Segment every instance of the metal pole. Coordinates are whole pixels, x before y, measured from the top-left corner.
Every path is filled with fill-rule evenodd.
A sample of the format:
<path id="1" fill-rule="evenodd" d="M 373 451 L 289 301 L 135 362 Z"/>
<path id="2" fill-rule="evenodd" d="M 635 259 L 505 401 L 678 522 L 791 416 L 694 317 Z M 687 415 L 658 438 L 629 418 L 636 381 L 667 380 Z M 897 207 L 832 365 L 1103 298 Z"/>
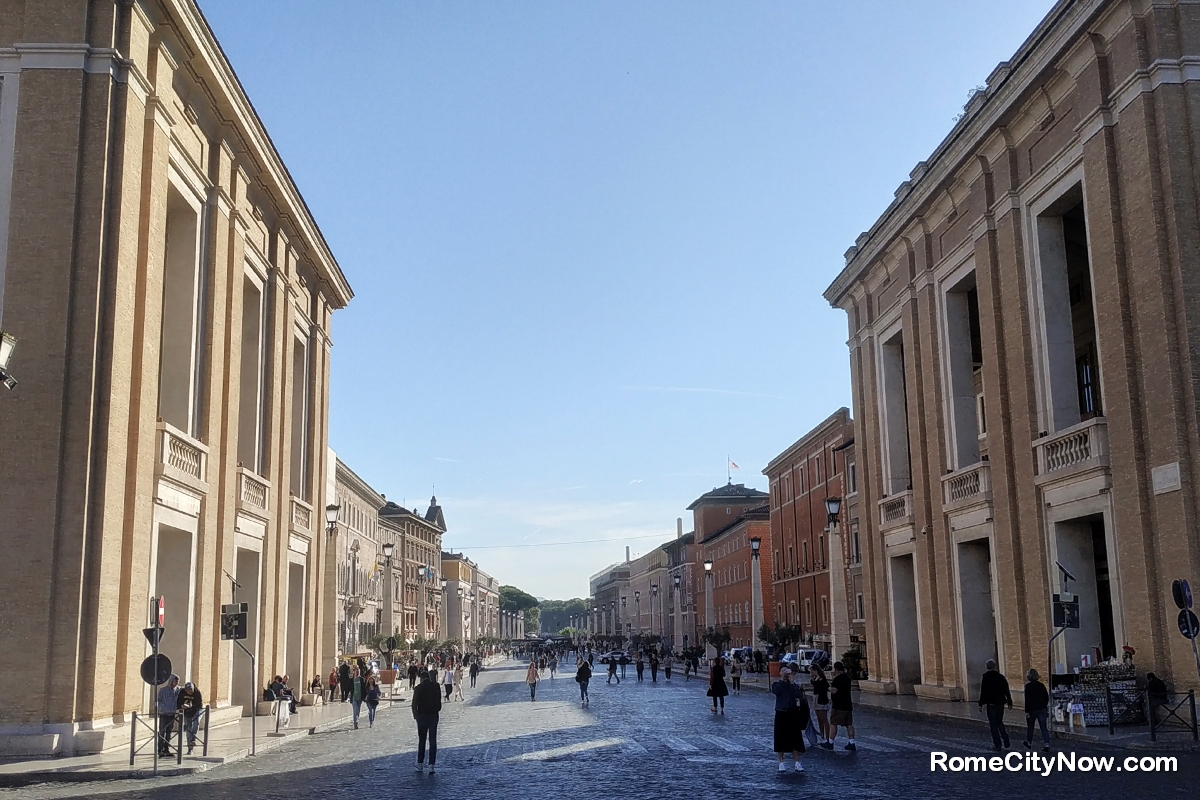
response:
<path id="1" fill-rule="evenodd" d="M 1198 729 L 1197 724 L 1195 696 L 1195 690 L 1189 690 L 1189 702 L 1191 714 L 1193 740 L 1195 741 L 1200 740 L 1200 729 Z"/>
<path id="2" fill-rule="evenodd" d="M 159 734 L 160 715 L 158 705 L 158 685 L 152 686 L 152 707 L 154 714 L 154 748 L 153 773 L 156 777 L 158 773 L 158 767 L 159 753 L 161 746 Z M 158 633 L 155 637 L 155 641 L 153 645 L 153 654 L 155 658 L 155 667 L 157 672 L 159 649 L 159 640 L 162 634 Z"/>
<path id="3" fill-rule="evenodd" d="M 252 756 L 256 754 L 256 709 L 258 693 L 256 687 L 256 660 L 255 655 L 248 650 L 240 641 L 235 639 L 234 642 L 250 659 L 251 665 L 251 694 L 252 712 L 251 716 L 252 734 L 251 747 L 250 752 Z"/>
<path id="4" fill-rule="evenodd" d="M 176 710 L 177 746 L 176 761 L 177 765 L 182 764 L 183 746 L 183 717 L 182 713 Z"/>
<path id="5" fill-rule="evenodd" d="M 131 732 L 130 755 L 130 766 L 133 766 L 135 760 L 138 717 L 137 711 L 133 711 L 131 721 Z"/>
<path id="6" fill-rule="evenodd" d="M 208 753 L 209 730 L 210 712 L 211 706 L 205 706 L 204 713 L 204 739 L 202 753 L 203 756 L 207 757 Z"/>

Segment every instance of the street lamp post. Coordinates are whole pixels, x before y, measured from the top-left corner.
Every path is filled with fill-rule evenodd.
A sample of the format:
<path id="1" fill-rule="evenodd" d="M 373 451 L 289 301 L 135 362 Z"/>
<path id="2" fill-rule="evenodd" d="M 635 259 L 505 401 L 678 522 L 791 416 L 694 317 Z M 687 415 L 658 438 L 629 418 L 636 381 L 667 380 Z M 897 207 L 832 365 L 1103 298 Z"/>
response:
<path id="1" fill-rule="evenodd" d="M 385 561 L 384 602 L 383 627 L 387 637 L 391 637 L 394 633 L 393 624 L 393 617 L 392 558 L 395 544 L 391 542 L 386 542 L 381 546 Z"/>
<path id="2" fill-rule="evenodd" d="M 654 634 L 654 607 L 657 603 L 658 591 L 658 584 L 651 584 L 650 627 L 651 634 Z M 662 632 L 662 615 L 660 611 L 659 619 L 660 625 L 660 637 Z"/>
<path id="3" fill-rule="evenodd" d="M 611 625 L 609 632 L 612 636 L 617 633 L 616 626 L 616 608 L 617 604 L 615 600 L 612 600 L 609 605 L 609 615 L 607 620 Z"/>
<path id="4" fill-rule="evenodd" d="M 627 606 L 627 596 L 621 596 L 620 601 L 621 616 L 623 623 L 619 631 L 624 634 L 631 629 L 631 625 L 628 619 L 628 616 L 626 612 Z"/>
<path id="5" fill-rule="evenodd" d="M 674 615 L 671 642 L 673 650 L 680 645 L 680 637 L 683 625 L 681 594 L 681 576 L 677 573 L 673 577 L 675 611 Z"/>
<path id="6" fill-rule="evenodd" d="M 707 559 L 703 562 L 705 573 L 705 596 L 706 600 L 705 619 L 705 634 L 714 627 L 713 590 L 712 576 L 713 562 L 711 559 Z M 715 653 L 715 649 L 711 644 L 706 641 L 705 645 L 706 651 L 706 658 L 711 658 Z"/>
<path id="7" fill-rule="evenodd" d="M 461 585 L 456 588 L 456 593 L 458 601 L 458 618 L 459 622 L 458 637 L 462 643 L 465 650 L 467 642 L 465 631 L 465 614 L 463 602 L 464 590 Z"/>
<path id="8" fill-rule="evenodd" d="M 825 498 L 825 505 L 828 516 L 828 560 L 830 579 L 830 626 L 832 654 L 835 660 L 850 646 L 850 635 L 841 532 L 839 523 L 842 498 L 835 496 Z"/>
<path id="9" fill-rule="evenodd" d="M 642 630 L 641 620 L 640 615 L 640 595 L 641 593 L 639 589 L 638 591 L 635 591 L 635 600 L 637 617 L 638 633 L 640 634 Z"/>
<path id="10" fill-rule="evenodd" d="M 417 601 L 418 607 L 417 614 L 418 618 L 417 623 L 417 637 L 423 640 L 427 638 L 426 602 L 425 583 L 427 576 L 427 566 L 424 564 L 419 564 L 417 571 Z"/>
<path id="11" fill-rule="evenodd" d="M 751 550 L 751 581 L 752 587 L 750 644 L 753 652 L 758 631 L 763 623 L 763 604 L 760 563 L 760 556 L 761 538 L 753 536 L 750 540 Z"/>

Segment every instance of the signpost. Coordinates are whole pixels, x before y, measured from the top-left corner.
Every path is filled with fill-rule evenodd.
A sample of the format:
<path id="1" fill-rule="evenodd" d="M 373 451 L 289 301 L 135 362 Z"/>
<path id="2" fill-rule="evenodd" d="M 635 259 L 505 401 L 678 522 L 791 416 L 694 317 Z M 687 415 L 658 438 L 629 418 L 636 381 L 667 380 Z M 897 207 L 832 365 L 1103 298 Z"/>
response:
<path id="1" fill-rule="evenodd" d="M 159 731 L 158 687 L 170 680 L 172 666 L 169 658 L 159 653 L 160 642 L 165 632 L 163 624 L 165 620 L 165 605 L 162 597 L 155 597 L 150 600 L 150 626 L 142 630 L 152 649 L 152 655 L 146 658 L 141 665 L 140 670 L 141 677 L 151 688 L 151 705 L 154 718 L 154 749 L 153 774 L 158 775 L 159 748 L 160 750 Z M 136 730 L 131 735 L 136 737 Z"/>
<path id="2" fill-rule="evenodd" d="M 1180 610 L 1177 620 L 1178 626 L 1182 635 L 1191 641 L 1194 659 L 1196 663 L 1198 675 L 1200 675 L 1200 653 L 1197 648 L 1197 638 L 1200 634 L 1200 620 L 1192 610 L 1193 606 L 1193 598 L 1189 583 L 1186 579 L 1174 580 L 1172 586 L 1172 594 L 1174 602 Z"/>
<path id="3" fill-rule="evenodd" d="M 248 603 L 236 603 L 236 591 L 239 585 L 234 578 L 226 573 L 231 583 L 232 604 L 222 604 L 221 611 L 221 639 L 231 641 L 249 657 L 251 668 L 251 680 L 250 701 L 252 705 L 251 712 L 251 756 L 256 754 L 256 718 L 258 694 L 256 686 L 257 682 L 256 661 L 255 655 L 242 644 L 242 640 L 247 639 L 248 625 Z"/>

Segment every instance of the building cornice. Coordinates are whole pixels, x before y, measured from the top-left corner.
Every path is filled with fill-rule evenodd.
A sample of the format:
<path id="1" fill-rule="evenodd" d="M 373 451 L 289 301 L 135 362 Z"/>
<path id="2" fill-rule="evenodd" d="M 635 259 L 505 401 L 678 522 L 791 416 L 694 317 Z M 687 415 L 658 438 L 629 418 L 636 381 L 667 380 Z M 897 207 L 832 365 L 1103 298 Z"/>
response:
<path id="1" fill-rule="evenodd" d="M 849 408 L 841 407 L 794 443 L 769 463 L 761 473 L 768 476 L 800 453 L 810 448 L 813 443 L 822 438 L 829 431 L 839 426 L 852 425 L 852 420 Z"/>

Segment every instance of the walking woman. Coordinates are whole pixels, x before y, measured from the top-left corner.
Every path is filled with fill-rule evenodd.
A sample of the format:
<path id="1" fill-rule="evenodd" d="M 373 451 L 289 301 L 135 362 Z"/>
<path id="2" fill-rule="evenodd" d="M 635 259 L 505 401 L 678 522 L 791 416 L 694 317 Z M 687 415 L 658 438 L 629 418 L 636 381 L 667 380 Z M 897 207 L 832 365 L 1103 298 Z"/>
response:
<path id="1" fill-rule="evenodd" d="M 786 771 L 785 755 L 789 752 L 793 754 L 794 769 L 797 773 L 805 771 L 799 758 L 805 750 L 803 732 L 809 718 L 809 710 L 803 687 L 793 683 L 791 670 L 785 666 L 780 669 L 780 679 L 771 685 L 771 690 L 775 698 L 775 712 L 773 732 L 773 747 L 778 759 L 778 771 L 782 772 Z"/>
<path id="2" fill-rule="evenodd" d="M 672 656 L 668 654 L 665 657 L 663 661 L 663 669 L 665 678 L 668 682 L 671 678 L 672 666 Z"/>
<path id="3" fill-rule="evenodd" d="M 373 675 L 368 677 L 366 682 L 367 688 L 365 699 L 368 713 L 369 727 L 373 727 L 373 724 L 381 697 L 381 691 Z"/>
<path id="4" fill-rule="evenodd" d="M 581 660 L 578 664 L 575 679 L 580 685 L 581 706 L 587 707 L 589 703 L 589 695 L 588 693 L 589 683 L 592 673 L 590 663 L 586 660 Z"/>
<path id="5" fill-rule="evenodd" d="M 659 660 L 656 653 L 652 651 L 649 657 L 649 664 L 652 678 L 652 682 L 657 682 L 657 676 L 659 668 Z"/>
<path id="6" fill-rule="evenodd" d="M 729 672 L 733 686 L 733 695 L 740 695 L 740 686 L 742 671 L 740 664 L 736 660 L 731 662 Z"/>
<path id="7" fill-rule="evenodd" d="M 822 668 L 815 664 L 810 666 L 810 681 L 813 691 L 818 732 L 822 744 L 829 741 L 828 733 L 830 700 L 830 683 Z"/>
<path id="8" fill-rule="evenodd" d="M 720 705 L 720 713 L 724 715 L 724 701 L 729 692 L 725 679 L 726 672 L 722 657 L 718 656 L 713 659 L 709 673 L 709 687 L 706 695 L 712 698 L 713 705 L 711 711 L 717 714 L 719 701 Z"/>
<path id="9" fill-rule="evenodd" d="M 354 666 L 351 670 L 351 680 L 350 701 L 352 705 L 352 710 L 353 728 L 358 730 L 361 705 L 366 695 L 367 689 L 365 681 L 358 666 Z"/>
<path id="10" fill-rule="evenodd" d="M 644 666 L 645 668 L 644 658 L 640 650 L 636 657 L 635 666 L 637 683 L 643 681 Z"/>
<path id="11" fill-rule="evenodd" d="M 455 700 L 462 702 L 464 699 L 462 689 L 464 673 L 463 665 L 460 661 L 456 666 L 454 670 L 454 690 Z"/>
<path id="12" fill-rule="evenodd" d="M 529 686 L 531 701 L 536 701 L 536 687 L 540 679 L 538 672 L 538 665 L 536 661 L 531 661 L 526 673 L 525 682 Z"/>

